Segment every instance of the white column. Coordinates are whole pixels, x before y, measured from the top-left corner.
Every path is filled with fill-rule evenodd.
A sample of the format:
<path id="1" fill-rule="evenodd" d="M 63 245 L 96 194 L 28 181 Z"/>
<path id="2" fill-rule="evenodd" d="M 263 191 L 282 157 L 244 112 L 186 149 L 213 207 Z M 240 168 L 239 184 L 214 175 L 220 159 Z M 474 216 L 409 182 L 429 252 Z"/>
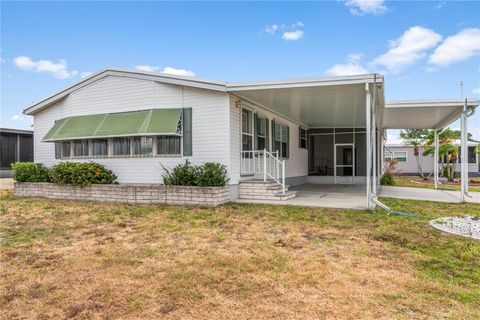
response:
<path id="1" fill-rule="evenodd" d="M 380 175 L 383 175 L 384 173 L 384 157 L 385 159 L 384 152 L 384 134 L 385 130 L 383 128 L 382 130 L 382 135 L 381 135 L 379 140 L 380 154 Z"/>
<path id="2" fill-rule="evenodd" d="M 467 100 L 465 100 L 464 110 L 461 115 L 460 121 L 461 127 L 461 201 L 464 202 L 465 200 L 465 195 L 468 191 L 468 159 L 467 128 L 467 118 L 466 114 L 467 108 Z"/>
<path id="3" fill-rule="evenodd" d="M 372 152 L 372 169 L 372 194 L 375 195 L 377 194 L 377 154 L 378 156 L 377 149 L 377 144 L 376 111 L 376 99 L 374 98 L 373 100 L 375 103 L 373 103 L 371 107 L 372 117 Z M 377 90 L 373 90 L 373 94 L 375 95 Z"/>
<path id="4" fill-rule="evenodd" d="M 434 154 L 433 158 L 434 162 L 434 185 L 436 190 L 438 187 L 438 169 L 439 163 L 438 165 L 439 151 L 438 135 L 438 131 L 436 128 L 434 131 Z"/>
<path id="5" fill-rule="evenodd" d="M 369 88 L 369 84 L 367 82 L 365 87 L 366 93 L 366 151 L 366 178 L 367 208 L 371 210 L 371 162 L 372 160 L 371 145 L 371 94 Z"/>

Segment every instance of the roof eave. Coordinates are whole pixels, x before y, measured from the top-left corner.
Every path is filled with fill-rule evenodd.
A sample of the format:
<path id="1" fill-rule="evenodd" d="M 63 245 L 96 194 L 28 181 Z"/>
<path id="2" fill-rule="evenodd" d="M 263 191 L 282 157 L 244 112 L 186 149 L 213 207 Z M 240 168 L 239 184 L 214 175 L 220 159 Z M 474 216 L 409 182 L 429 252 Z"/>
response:
<path id="1" fill-rule="evenodd" d="M 290 80 L 272 81 L 248 82 L 228 83 L 226 85 L 227 91 L 231 92 L 249 90 L 281 89 L 288 88 L 323 86 L 344 85 L 355 84 L 372 83 L 375 81 L 378 83 L 383 83 L 384 79 L 383 75 L 375 74 L 366 74 L 362 75 L 344 76 L 312 78 Z"/>
<path id="2" fill-rule="evenodd" d="M 187 86 L 217 91 L 226 92 L 225 83 L 181 76 L 177 76 L 150 72 L 116 68 L 105 68 L 89 76 L 74 84 L 62 89 L 38 102 L 34 103 L 23 110 L 23 113 L 27 115 L 32 115 L 63 99 L 71 93 L 81 88 L 109 75 L 118 76 L 127 76 L 131 78 L 136 78 L 146 80 L 156 81 L 164 83 Z"/>

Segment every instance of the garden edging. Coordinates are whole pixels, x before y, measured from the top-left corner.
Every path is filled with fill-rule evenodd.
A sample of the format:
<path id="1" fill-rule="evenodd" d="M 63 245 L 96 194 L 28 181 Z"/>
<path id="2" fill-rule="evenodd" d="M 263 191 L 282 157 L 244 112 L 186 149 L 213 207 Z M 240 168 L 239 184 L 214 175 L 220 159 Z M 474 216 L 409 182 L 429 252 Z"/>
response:
<path id="1" fill-rule="evenodd" d="M 168 186 L 157 184 L 98 184 L 84 187 L 42 182 L 14 182 L 14 195 L 20 197 L 39 197 L 55 199 L 91 201 L 136 204 L 163 204 L 186 205 L 201 205 L 214 206 L 229 202 L 229 186 L 219 187 L 177 186 Z"/>

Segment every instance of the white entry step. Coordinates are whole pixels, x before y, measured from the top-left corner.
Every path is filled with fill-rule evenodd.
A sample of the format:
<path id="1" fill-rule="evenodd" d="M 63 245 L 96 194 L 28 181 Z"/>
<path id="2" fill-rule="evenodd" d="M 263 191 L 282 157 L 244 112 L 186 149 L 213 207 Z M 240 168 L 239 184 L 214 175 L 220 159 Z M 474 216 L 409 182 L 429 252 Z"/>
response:
<path id="1" fill-rule="evenodd" d="M 296 197 L 296 191 L 289 191 L 287 185 L 285 188 L 285 193 L 282 193 L 282 186 L 273 180 L 268 180 L 266 181 L 258 179 L 251 179 L 247 180 L 243 180 L 239 182 L 239 199 L 260 200 L 278 200 L 282 201 L 290 199 Z"/>

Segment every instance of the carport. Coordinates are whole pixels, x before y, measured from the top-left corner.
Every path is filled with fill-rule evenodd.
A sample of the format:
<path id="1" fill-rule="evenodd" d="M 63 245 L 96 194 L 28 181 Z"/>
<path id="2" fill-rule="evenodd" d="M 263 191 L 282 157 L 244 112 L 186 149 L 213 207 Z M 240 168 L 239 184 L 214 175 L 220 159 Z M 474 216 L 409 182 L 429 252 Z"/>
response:
<path id="1" fill-rule="evenodd" d="M 342 203 L 347 203 L 349 198 L 359 196 L 363 203 L 362 207 L 372 209 L 377 205 L 383 205 L 377 200 L 380 193 L 379 178 L 383 171 L 383 152 L 387 129 L 433 129 L 437 131 L 460 118 L 462 134 L 462 146 L 467 145 L 467 118 L 472 115 L 479 104 L 479 100 L 465 99 L 385 101 L 384 94 L 384 77 L 375 73 L 366 75 L 286 81 L 227 84 L 227 90 L 233 95 L 262 107 L 289 119 L 306 129 L 308 137 L 321 136 L 332 136 L 333 143 L 329 141 L 327 148 L 333 155 L 334 166 L 323 170 L 322 166 L 311 165 L 312 161 L 309 156 L 309 173 L 306 186 L 297 187 L 298 199 L 288 200 L 293 204 L 300 204 L 302 197 L 315 192 L 319 194 L 336 195 L 340 208 Z M 468 194 L 467 168 L 465 160 L 467 147 L 462 148 L 462 202 Z M 346 151 L 353 153 L 351 162 L 338 162 L 338 152 Z M 436 137 L 435 155 L 434 159 L 438 159 L 438 137 Z M 436 165 L 435 180 L 438 181 L 438 165 Z M 309 142 L 309 154 L 313 152 L 312 144 Z M 325 197 L 318 197 L 319 206 Z M 325 145 L 325 140 L 320 140 L 319 146 Z M 354 149 L 362 143 L 361 151 Z M 345 186 L 346 182 L 358 187 Z M 358 208 L 357 201 L 353 206 Z"/>

